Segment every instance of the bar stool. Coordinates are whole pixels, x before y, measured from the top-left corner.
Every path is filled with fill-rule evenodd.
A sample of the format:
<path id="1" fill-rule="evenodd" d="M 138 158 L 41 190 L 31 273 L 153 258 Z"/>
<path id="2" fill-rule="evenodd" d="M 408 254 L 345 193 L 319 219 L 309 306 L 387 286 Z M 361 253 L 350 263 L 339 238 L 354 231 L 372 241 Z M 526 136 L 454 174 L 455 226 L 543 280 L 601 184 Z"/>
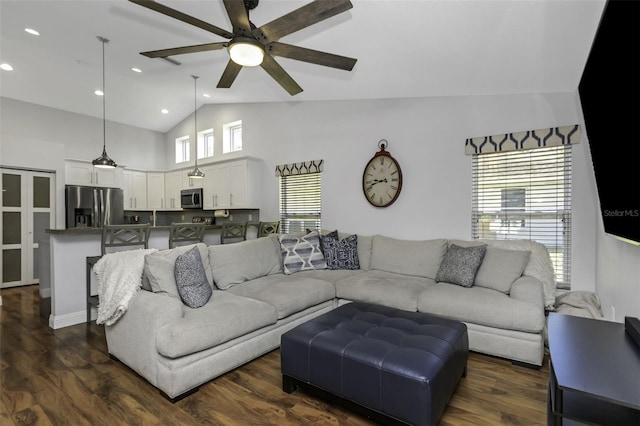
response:
<path id="1" fill-rule="evenodd" d="M 148 248 L 150 223 L 145 224 L 119 225 L 105 225 L 102 230 L 101 245 L 101 256 L 86 256 L 86 308 L 87 322 L 91 322 L 91 308 L 98 306 L 99 302 L 98 295 L 91 295 L 91 272 L 93 267 L 101 257 L 109 252 L 129 249 L 133 247 L 144 248 Z"/>
<path id="2" fill-rule="evenodd" d="M 205 227 L 205 223 L 172 223 L 170 227 L 169 242 L 169 249 L 173 248 L 179 245 L 193 244 L 203 242 Z"/>
<path id="3" fill-rule="evenodd" d="M 247 221 L 243 222 L 227 222 L 223 223 L 222 227 L 221 238 L 221 244 L 225 244 L 233 242 L 242 241 L 246 240 L 247 228 Z"/>
<path id="4" fill-rule="evenodd" d="M 280 221 L 260 221 L 258 227 L 258 232 L 257 236 L 262 237 L 266 236 L 270 234 L 279 234 Z"/>

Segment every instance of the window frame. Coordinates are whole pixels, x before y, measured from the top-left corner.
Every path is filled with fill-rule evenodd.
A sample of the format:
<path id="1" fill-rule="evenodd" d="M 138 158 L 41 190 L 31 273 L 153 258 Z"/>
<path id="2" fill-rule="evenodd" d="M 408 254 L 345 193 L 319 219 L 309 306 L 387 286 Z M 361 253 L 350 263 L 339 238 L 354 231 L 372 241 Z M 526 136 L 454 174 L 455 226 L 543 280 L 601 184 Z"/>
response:
<path id="1" fill-rule="evenodd" d="M 185 135 L 175 139 L 175 163 L 178 164 L 186 163 L 190 161 L 190 135 Z"/>
<path id="2" fill-rule="evenodd" d="M 571 144 L 551 147 L 519 150 L 473 155 L 472 164 L 472 239 L 528 239 L 540 242 L 547 247 L 553 263 L 558 289 L 571 289 L 571 229 L 572 151 Z M 524 208 L 505 205 L 503 195 L 507 190 L 524 190 L 525 198 Z"/>
<path id="3" fill-rule="evenodd" d="M 279 198 L 280 228 L 282 233 L 304 232 L 308 229 L 315 230 L 320 230 L 322 225 L 322 184 L 321 173 L 309 173 L 305 174 L 279 176 Z"/>
<path id="4" fill-rule="evenodd" d="M 215 149 L 215 140 L 213 127 L 202 131 L 198 132 L 198 138 L 197 157 L 199 160 L 214 157 Z M 209 143 L 207 140 L 209 135 L 211 139 Z"/>
<path id="5" fill-rule="evenodd" d="M 243 150 L 242 124 L 242 120 L 238 120 L 233 122 L 227 123 L 223 125 L 223 154 L 241 151 Z M 236 131 L 240 130 L 240 136 L 238 140 Z"/>

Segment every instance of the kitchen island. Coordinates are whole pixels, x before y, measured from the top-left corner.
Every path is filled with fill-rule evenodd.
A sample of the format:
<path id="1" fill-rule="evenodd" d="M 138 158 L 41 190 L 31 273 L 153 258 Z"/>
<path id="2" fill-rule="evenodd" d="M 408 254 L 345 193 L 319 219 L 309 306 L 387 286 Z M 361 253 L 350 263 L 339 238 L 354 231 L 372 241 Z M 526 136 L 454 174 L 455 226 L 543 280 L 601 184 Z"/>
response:
<path id="1" fill-rule="evenodd" d="M 51 308 L 49 318 L 49 327 L 57 329 L 86 322 L 86 257 L 91 256 L 98 256 L 101 252 L 101 242 L 102 228 L 70 228 L 68 229 L 46 229 L 47 240 L 42 241 L 43 246 L 42 255 L 47 258 L 40 259 L 42 265 L 49 265 L 48 271 L 41 274 L 45 279 L 40 281 L 41 295 L 49 293 L 51 298 Z M 156 226 L 150 228 L 149 247 L 161 250 L 168 249 L 170 226 Z M 220 244 L 220 237 L 221 225 L 207 225 L 204 239 L 205 245 Z M 250 223 L 247 234 L 247 239 L 255 238 L 257 234 L 257 223 Z M 94 273 L 92 279 L 92 294 L 97 293 Z M 95 309 L 91 318 L 95 319 L 96 315 Z"/>

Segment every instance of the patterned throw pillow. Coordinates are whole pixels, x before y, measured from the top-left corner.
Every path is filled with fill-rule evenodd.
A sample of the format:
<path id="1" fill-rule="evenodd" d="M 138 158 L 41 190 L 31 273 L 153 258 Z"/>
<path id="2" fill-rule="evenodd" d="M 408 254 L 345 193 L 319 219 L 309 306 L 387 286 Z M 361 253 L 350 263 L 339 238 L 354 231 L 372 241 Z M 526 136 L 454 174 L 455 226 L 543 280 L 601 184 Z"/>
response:
<path id="1" fill-rule="evenodd" d="M 300 271 L 322 269 L 326 269 L 327 265 L 323 254 L 320 248 L 320 238 L 317 232 L 300 237 L 296 237 L 285 234 L 279 237 L 280 240 L 284 271 L 285 274 L 291 274 Z"/>
<path id="2" fill-rule="evenodd" d="M 321 244 L 328 269 L 334 270 L 339 269 L 348 269 L 346 270 L 360 269 L 357 246 L 357 235 L 351 235 L 341 240 L 340 241 L 337 235 L 337 230 L 333 236 L 333 233 L 321 236 Z"/>
<path id="3" fill-rule="evenodd" d="M 188 306 L 192 308 L 198 308 L 206 304 L 212 295 L 212 289 L 207 280 L 204 268 L 198 248 L 195 247 L 176 258 L 174 272 L 178 293 L 183 302 Z"/>
<path id="4" fill-rule="evenodd" d="M 476 273 L 481 264 L 484 257 L 487 245 L 468 247 L 461 247 L 453 243 L 448 249 L 441 263 L 436 276 L 436 282 L 445 282 L 459 285 L 465 287 L 470 287 L 473 285 Z"/>

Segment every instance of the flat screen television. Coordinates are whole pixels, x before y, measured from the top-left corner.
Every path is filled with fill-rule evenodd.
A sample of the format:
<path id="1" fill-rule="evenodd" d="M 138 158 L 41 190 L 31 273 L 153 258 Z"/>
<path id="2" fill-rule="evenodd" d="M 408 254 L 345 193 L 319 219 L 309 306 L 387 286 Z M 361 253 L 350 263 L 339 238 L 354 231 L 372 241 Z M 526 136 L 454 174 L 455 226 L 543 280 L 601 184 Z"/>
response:
<path id="1" fill-rule="evenodd" d="M 640 47 L 640 1 L 608 0 L 579 85 L 579 94 L 584 117 L 587 137 L 589 141 L 603 224 L 606 233 L 636 244 L 640 244 Z"/>

